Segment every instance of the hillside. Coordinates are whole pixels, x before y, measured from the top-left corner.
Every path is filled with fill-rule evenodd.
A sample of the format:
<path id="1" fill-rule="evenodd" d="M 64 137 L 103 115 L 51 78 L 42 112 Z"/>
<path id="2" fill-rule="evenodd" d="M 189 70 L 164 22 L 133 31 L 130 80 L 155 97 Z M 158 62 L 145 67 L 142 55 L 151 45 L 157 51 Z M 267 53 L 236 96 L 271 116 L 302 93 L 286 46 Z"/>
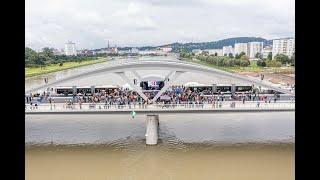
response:
<path id="1" fill-rule="evenodd" d="M 174 43 L 166 45 L 160 46 L 159 47 L 167 46 L 171 46 L 173 49 L 173 51 L 178 51 L 179 49 L 183 49 L 187 51 L 191 51 L 193 49 L 220 49 L 224 46 L 230 46 L 234 47 L 234 44 L 237 43 L 246 43 L 254 41 L 263 42 L 264 44 L 264 46 L 273 44 L 272 43 L 272 40 L 262 39 L 264 38 L 248 37 L 238 37 L 234 38 L 230 38 L 217 41 L 208 42 L 196 43 Z"/>
<path id="2" fill-rule="evenodd" d="M 149 50 L 161 47 L 169 46 L 172 47 L 174 52 L 177 52 L 183 49 L 190 52 L 193 49 L 222 49 L 223 46 L 230 46 L 230 44 L 233 48 L 235 43 L 246 43 L 254 41 L 263 42 L 265 47 L 267 45 L 272 45 L 272 40 L 268 40 L 263 38 L 257 37 L 233 37 L 235 38 L 230 38 L 221 40 L 208 42 L 192 43 L 174 43 L 158 46 L 148 46 L 138 47 L 139 50 Z M 120 47 L 117 49 L 122 50 L 127 50 L 133 48 L 131 47 Z"/>

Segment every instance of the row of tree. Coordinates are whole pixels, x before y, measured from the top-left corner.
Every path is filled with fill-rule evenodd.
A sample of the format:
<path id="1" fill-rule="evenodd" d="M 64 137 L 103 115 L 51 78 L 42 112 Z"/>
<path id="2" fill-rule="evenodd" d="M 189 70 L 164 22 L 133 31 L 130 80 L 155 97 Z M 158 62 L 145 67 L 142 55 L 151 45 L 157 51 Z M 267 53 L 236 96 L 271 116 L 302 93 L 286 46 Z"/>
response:
<path id="1" fill-rule="evenodd" d="M 196 56 L 195 55 L 194 53 L 190 53 L 185 51 L 181 52 L 180 53 L 180 57 L 185 58 L 191 59 L 195 57 L 200 60 L 219 66 L 249 66 L 250 64 L 249 57 L 243 52 L 234 56 L 230 53 L 231 54 L 226 54 L 223 56 L 217 56 L 217 53 L 211 55 L 206 51 L 202 51 L 200 55 Z M 257 64 L 257 66 L 266 67 L 280 67 L 284 65 L 289 65 L 294 66 L 295 64 L 295 55 L 294 53 L 291 58 L 286 55 L 282 54 L 277 54 L 272 60 L 272 53 L 268 54 L 267 58 L 263 58 L 263 55 L 260 53 L 258 53 L 254 56 L 258 59 Z"/>
<path id="2" fill-rule="evenodd" d="M 230 58 L 232 57 L 226 56 L 213 56 L 203 55 L 201 54 L 195 57 L 200 60 L 217 66 L 230 67 L 238 66 L 245 67 L 250 65 L 250 62 L 247 56 L 241 56 L 240 59 Z"/>
<path id="3" fill-rule="evenodd" d="M 202 61 L 218 66 L 231 67 L 238 66 L 245 67 L 250 65 L 249 57 L 244 54 L 246 53 L 242 53 L 238 55 L 237 54 L 234 58 L 232 54 L 230 54 L 227 56 L 217 56 L 217 54 L 209 55 L 208 52 L 204 51 L 202 53 L 196 56 L 193 53 L 183 52 L 180 53 L 180 57 L 192 59 L 194 57 L 195 57 L 201 61 Z"/>
<path id="4" fill-rule="evenodd" d="M 293 56 L 289 58 L 287 55 L 281 54 L 277 54 L 272 60 L 272 57 L 271 52 L 268 56 L 268 58 L 266 59 L 261 58 L 257 55 L 259 59 L 257 62 L 257 66 L 266 67 L 281 67 L 283 65 L 288 65 L 295 66 L 295 54 L 291 55 Z M 270 58 L 269 56 L 270 54 Z"/>
<path id="5" fill-rule="evenodd" d="M 28 47 L 26 47 L 25 50 L 25 67 L 40 67 L 52 64 L 59 64 L 62 66 L 64 62 L 80 62 L 88 60 L 93 60 L 97 59 L 97 57 L 85 55 L 70 56 L 62 55 L 54 55 L 54 50 L 51 48 L 45 47 L 47 48 L 43 48 L 41 52 L 37 52 L 32 49 Z"/>

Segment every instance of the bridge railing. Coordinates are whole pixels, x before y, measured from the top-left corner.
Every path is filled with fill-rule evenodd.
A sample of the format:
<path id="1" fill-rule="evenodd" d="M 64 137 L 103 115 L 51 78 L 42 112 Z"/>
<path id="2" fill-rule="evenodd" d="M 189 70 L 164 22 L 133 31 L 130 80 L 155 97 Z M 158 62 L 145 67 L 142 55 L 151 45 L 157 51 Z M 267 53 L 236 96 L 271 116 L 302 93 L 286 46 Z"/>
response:
<path id="1" fill-rule="evenodd" d="M 118 105 L 116 104 L 110 105 L 103 103 L 94 103 L 96 104 L 88 103 L 68 105 L 63 103 L 51 104 L 41 104 L 37 106 L 26 104 L 25 109 L 26 113 L 28 111 L 91 111 L 89 110 L 96 111 L 117 111 L 140 110 L 188 110 L 207 109 L 205 110 L 214 109 L 295 109 L 295 103 L 290 101 L 285 101 L 267 103 L 263 101 L 257 102 L 246 102 L 244 103 L 240 102 L 236 102 L 225 101 L 212 104 L 207 103 L 201 104 L 190 104 L 186 103 L 180 104 L 154 104 L 142 105 L 144 104 Z"/>

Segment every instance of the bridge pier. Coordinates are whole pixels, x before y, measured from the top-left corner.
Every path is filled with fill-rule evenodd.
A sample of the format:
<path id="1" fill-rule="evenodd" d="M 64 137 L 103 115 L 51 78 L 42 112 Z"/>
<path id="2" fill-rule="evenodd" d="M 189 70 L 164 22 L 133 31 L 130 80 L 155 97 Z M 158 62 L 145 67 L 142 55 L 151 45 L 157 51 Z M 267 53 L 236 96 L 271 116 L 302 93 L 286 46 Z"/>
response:
<path id="1" fill-rule="evenodd" d="M 146 120 L 146 135 L 145 133 L 146 139 L 146 144 L 149 145 L 156 145 L 158 141 L 158 137 L 159 121 L 159 115 L 147 115 Z"/>

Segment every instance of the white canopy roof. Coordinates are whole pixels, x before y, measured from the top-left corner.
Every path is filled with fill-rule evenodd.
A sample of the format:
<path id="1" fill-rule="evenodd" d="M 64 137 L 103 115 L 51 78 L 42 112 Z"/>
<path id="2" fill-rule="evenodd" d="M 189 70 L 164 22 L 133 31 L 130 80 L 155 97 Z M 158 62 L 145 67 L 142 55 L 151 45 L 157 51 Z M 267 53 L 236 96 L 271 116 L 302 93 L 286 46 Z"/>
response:
<path id="1" fill-rule="evenodd" d="M 147 75 L 145 76 L 140 80 L 145 81 L 163 81 L 164 79 L 164 77 L 160 75 L 154 74 L 150 74 L 152 75 Z"/>
<path id="2" fill-rule="evenodd" d="M 126 88 L 130 90 L 134 89 L 127 83 L 123 85 L 122 88 L 126 89 Z"/>
<path id="3" fill-rule="evenodd" d="M 202 84 L 195 82 L 189 82 L 183 85 L 186 86 L 204 86 L 204 84 Z"/>

